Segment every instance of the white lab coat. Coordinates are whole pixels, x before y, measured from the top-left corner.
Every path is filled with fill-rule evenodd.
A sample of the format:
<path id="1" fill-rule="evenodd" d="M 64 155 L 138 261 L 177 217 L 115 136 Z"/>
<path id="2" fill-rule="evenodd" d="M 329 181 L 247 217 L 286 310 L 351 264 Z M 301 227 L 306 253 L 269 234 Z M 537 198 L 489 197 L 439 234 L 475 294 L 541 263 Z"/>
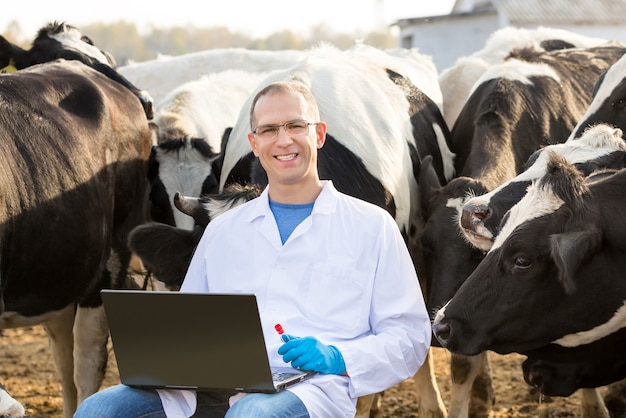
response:
<path id="1" fill-rule="evenodd" d="M 349 377 L 320 374 L 288 389 L 297 395 L 306 406 L 311 417 L 354 417 L 357 397 L 382 391 L 414 375 L 423 362 L 430 344 L 431 327 L 414 267 L 397 225 L 388 212 L 374 205 L 338 192 L 330 181 L 325 181 L 323 190 L 315 202 L 311 216 L 301 222 L 283 246 L 268 200 L 268 189 L 258 198 L 228 211 L 209 224 L 195 252 L 181 290 L 185 292 L 256 293 L 271 366 L 286 366 L 276 349 L 282 344 L 274 328 L 275 323 L 282 323 L 286 333 L 298 336 L 314 336 L 327 345 L 335 345 L 343 355 Z M 160 391 L 168 416 L 178 416 L 175 411 L 195 410 L 195 398 L 182 391 Z"/>

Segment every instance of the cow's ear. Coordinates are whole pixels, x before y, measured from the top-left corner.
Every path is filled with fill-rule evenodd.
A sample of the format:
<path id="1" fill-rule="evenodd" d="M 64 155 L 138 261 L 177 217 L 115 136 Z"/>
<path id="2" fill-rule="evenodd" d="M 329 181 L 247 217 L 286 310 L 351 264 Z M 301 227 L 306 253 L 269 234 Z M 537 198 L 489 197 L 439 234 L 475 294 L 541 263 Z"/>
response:
<path id="1" fill-rule="evenodd" d="M 27 55 L 27 51 L 12 43 L 2 36 L 0 34 L 0 69 L 7 73 L 15 70 L 9 70 L 10 66 L 18 70 L 23 68 L 26 66 L 25 62 Z"/>
<path id="2" fill-rule="evenodd" d="M 585 263 L 594 253 L 598 251 L 601 245 L 601 232 L 595 228 L 579 231 L 551 235 L 550 239 L 551 247 L 551 254 L 556 263 L 559 270 L 559 280 L 565 289 L 567 294 L 571 294 L 575 289 L 574 277 L 579 267 Z"/>
<path id="3" fill-rule="evenodd" d="M 160 129 L 158 125 L 157 124 L 153 122 L 149 122 L 150 133 L 151 137 L 151 143 L 154 144 L 158 144 L 159 142 L 159 133 Z"/>

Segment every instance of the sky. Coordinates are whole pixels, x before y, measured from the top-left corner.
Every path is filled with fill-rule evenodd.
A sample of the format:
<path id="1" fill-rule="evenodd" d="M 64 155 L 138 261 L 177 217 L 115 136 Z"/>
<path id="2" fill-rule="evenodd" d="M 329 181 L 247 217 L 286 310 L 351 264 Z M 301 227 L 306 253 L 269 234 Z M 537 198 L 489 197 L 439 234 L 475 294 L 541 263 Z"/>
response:
<path id="1" fill-rule="evenodd" d="M 312 27 L 324 22 L 339 33 L 367 32 L 385 27 L 399 19 L 449 14 L 455 0 L 315 0 L 306 2 L 294 0 L 227 0 L 221 1 L 183 0 L 165 1 L 143 0 L 107 0 L 96 2 L 81 0 L 15 0 L 0 16 L 0 31 L 4 31 L 12 20 L 17 22 L 23 34 L 30 39 L 34 38 L 38 29 L 53 20 L 63 21 L 79 28 L 83 25 L 99 22 L 108 23 L 124 20 L 136 24 L 140 30 L 147 30 L 152 26 L 165 27 L 193 25 L 199 27 L 226 26 L 232 31 L 260 37 L 287 29 L 303 35 Z"/>

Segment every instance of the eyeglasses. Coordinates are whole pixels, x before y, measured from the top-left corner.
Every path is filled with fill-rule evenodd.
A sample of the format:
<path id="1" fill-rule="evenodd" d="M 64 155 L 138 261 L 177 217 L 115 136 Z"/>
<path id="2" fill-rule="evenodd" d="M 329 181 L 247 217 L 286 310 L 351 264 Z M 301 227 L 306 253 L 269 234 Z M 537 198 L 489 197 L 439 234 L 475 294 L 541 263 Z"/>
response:
<path id="1" fill-rule="evenodd" d="M 283 123 L 285 124 L 270 124 L 258 126 L 252 133 L 257 136 L 263 139 L 272 139 L 277 136 L 280 128 L 283 127 L 286 133 L 290 135 L 301 135 L 307 133 L 309 126 L 317 125 L 320 123 L 310 123 L 305 120 L 294 120 Z"/>

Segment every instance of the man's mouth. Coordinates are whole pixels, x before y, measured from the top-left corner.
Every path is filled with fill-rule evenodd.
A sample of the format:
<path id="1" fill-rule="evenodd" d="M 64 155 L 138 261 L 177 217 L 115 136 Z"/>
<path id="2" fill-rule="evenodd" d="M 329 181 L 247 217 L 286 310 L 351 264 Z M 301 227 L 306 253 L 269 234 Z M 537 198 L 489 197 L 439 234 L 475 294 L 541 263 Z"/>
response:
<path id="1" fill-rule="evenodd" d="M 294 159 L 299 154 L 294 153 L 293 154 L 281 155 L 279 155 L 275 156 L 275 158 L 281 161 L 288 161 Z"/>

